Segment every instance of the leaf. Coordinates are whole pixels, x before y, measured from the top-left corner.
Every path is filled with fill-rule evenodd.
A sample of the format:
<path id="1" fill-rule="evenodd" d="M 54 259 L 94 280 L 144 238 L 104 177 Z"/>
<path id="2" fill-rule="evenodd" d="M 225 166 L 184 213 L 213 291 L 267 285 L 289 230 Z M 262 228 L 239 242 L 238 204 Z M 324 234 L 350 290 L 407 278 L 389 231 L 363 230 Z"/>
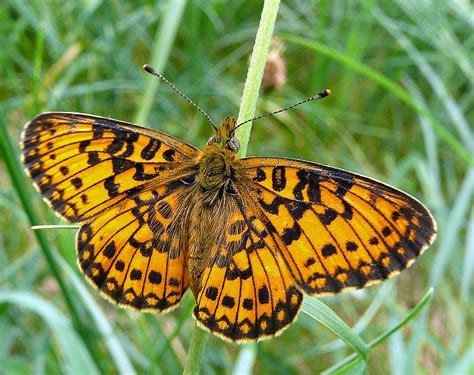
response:
<path id="1" fill-rule="evenodd" d="M 325 326 L 337 335 L 357 352 L 365 360 L 367 360 L 370 348 L 360 336 L 356 333 L 330 309 L 327 305 L 315 298 L 306 296 L 305 297 L 302 311 L 304 312 Z"/>

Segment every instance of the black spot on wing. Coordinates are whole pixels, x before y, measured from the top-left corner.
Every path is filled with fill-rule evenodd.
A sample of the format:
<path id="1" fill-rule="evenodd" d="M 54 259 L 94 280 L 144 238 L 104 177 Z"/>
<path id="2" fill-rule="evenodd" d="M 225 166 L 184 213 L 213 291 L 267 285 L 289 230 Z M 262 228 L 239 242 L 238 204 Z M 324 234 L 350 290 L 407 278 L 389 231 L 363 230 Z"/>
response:
<path id="1" fill-rule="evenodd" d="M 353 178 L 349 176 L 345 176 L 344 178 L 337 181 L 338 186 L 335 193 L 341 198 L 343 198 L 346 193 L 351 189 L 354 184 Z"/>
<path id="2" fill-rule="evenodd" d="M 258 299 L 261 304 L 265 304 L 269 303 L 269 293 L 268 289 L 266 285 L 264 285 L 258 289 Z"/>
<path id="3" fill-rule="evenodd" d="M 261 168 L 259 166 L 256 170 L 256 174 L 253 178 L 253 181 L 257 182 L 261 182 L 265 180 L 266 178 L 266 174 L 264 170 Z"/>
<path id="4" fill-rule="evenodd" d="M 244 309 L 249 311 L 253 310 L 253 300 L 248 298 L 245 298 L 243 301 L 242 306 Z"/>
<path id="5" fill-rule="evenodd" d="M 299 200 L 306 200 L 302 192 L 306 189 L 307 196 L 310 202 L 315 203 L 319 203 L 321 200 L 320 189 L 320 185 L 321 177 L 316 174 L 306 170 L 300 169 L 296 174 L 299 180 L 295 186 L 293 190 L 294 197 Z"/>
<path id="6" fill-rule="evenodd" d="M 112 155 L 116 154 L 116 153 L 122 149 L 125 143 L 126 138 L 126 134 L 116 129 L 109 129 L 107 130 L 113 133 L 115 138 L 114 138 L 112 142 L 107 148 L 105 151 L 106 152 Z"/>
<path id="7" fill-rule="evenodd" d="M 164 159 L 170 162 L 172 162 L 176 159 L 174 159 L 175 155 L 175 150 L 171 149 L 164 151 L 162 155 Z"/>
<path id="8" fill-rule="evenodd" d="M 114 176 L 110 176 L 104 180 L 104 187 L 107 191 L 108 194 L 110 198 L 112 198 L 118 195 L 120 186 L 119 184 L 115 183 L 114 178 Z"/>
<path id="9" fill-rule="evenodd" d="M 161 143 L 158 139 L 152 138 L 151 137 L 147 145 L 142 149 L 141 153 L 141 157 L 146 160 L 150 160 L 154 158 L 157 152 L 160 148 L 161 147 Z"/>
<path id="10" fill-rule="evenodd" d="M 158 175 L 155 173 L 146 173 L 144 170 L 144 166 L 141 164 L 136 164 L 135 167 L 135 172 L 132 178 L 136 181 L 146 181 L 152 179 Z"/>
<path id="11" fill-rule="evenodd" d="M 307 186 L 307 191 L 308 197 L 310 202 L 314 203 L 318 203 L 321 201 L 320 184 L 320 179 L 318 175 L 311 173 L 309 173 L 307 178 L 308 188 Z"/>
<path id="12" fill-rule="evenodd" d="M 350 241 L 347 241 L 346 244 L 346 249 L 349 251 L 356 251 L 358 249 L 358 245 L 354 242 Z"/>
<path id="13" fill-rule="evenodd" d="M 149 272 L 148 278 L 149 282 L 156 285 L 160 284 L 162 281 L 162 274 L 159 272 L 153 270 Z"/>
<path id="14" fill-rule="evenodd" d="M 100 159 L 98 155 L 98 152 L 93 151 L 88 153 L 88 162 L 87 160 L 88 165 L 92 166 L 98 164 L 100 161 Z"/>
<path id="15" fill-rule="evenodd" d="M 326 258 L 336 254 L 337 252 L 337 251 L 336 247 L 332 244 L 327 244 L 323 246 L 322 251 L 322 255 Z"/>
<path id="16" fill-rule="evenodd" d="M 180 285 L 180 281 L 177 279 L 173 277 L 171 277 L 168 282 L 168 285 L 175 287 L 178 287 Z"/>
<path id="17" fill-rule="evenodd" d="M 370 237 L 369 244 L 373 245 L 377 245 L 379 243 L 379 239 L 376 237 L 372 237 L 371 239 Z"/>
<path id="18" fill-rule="evenodd" d="M 129 160 L 120 158 L 113 158 L 112 161 L 113 170 L 114 174 L 118 174 L 123 172 L 131 168 L 135 165 L 135 163 Z"/>
<path id="19" fill-rule="evenodd" d="M 259 202 L 263 209 L 268 212 L 272 214 L 278 214 L 279 208 L 279 206 L 283 205 L 285 202 L 284 198 L 279 197 L 275 197 L 271 203 L 267 204 L 263 199 L 259 199 Z"/>
<path id="20" fill-rule="evenodd" d="M 89 140 L 84 140 L 79 143 L 79 151 L 80 153 L 85 152 L 87 147 L 90 145 L 91 141 Z"/>
<path id="21" fill-rule="evenodd" d="M 336 218 L 338 214 L 336 213 L 338 212 L 331 208 L 327 208 L 323 214 L 318 214 L 318 216 L 321 221 L 324 225 L 328 225 L 332 223 Z"/>
<path id="22" fill-rule="evenodd" d="M 206 297 L 213 301 L 215 301 L 218 295 L 218 289 L 215 287 L 213 286 L 211 286 L 207 288 L 205 293 Z"/>
<path id="23" fill-rule="evenodd" d="M 71 179 L 71 182 L 73 186 L 74 186 L 76 190 L 80 189 L 83 185 L 82 179 L 78 177 Z"/>
<path id="24" fill-rule="evenodd" d="M 275 191 L 281 191 L 285 188 L 286 184 L 286 177 L 285 168 L 281 166 L 277 166 L 272 169 L 272 186 Z"/>
<path id="25" fill-rule="evenodd" d="M 133 280 L 140 280 L 142 276 L 142 274 L 141 270 L 137 269 L 133 269 L 130 274 L 130 279 Z"/>
<path id="26" fill-rule="evenodd" d="M 116 242 L 112 241 L 105 247 L 103 254 L 104 252 L 104 256 L 110 259 L 114 256 L 116 252 L 116 248 L 115 243 Z"/>
<path id="27" fill-rule="evenodd" d="M 301 235 L 301 228 L 299 224 L 295 221 L 293 227 L 289 228 L 285 228 L 281 237 L 283 241 L 286 245 L 290 245 L 293 241 L 295 241 L 299 239 Z"/>
<path id="28" fill-rule="evenodd" d="M 235 305 L 235 299 L 232 297 L 227 295 L 223 297 L 222 301 L 222 305 L 225 307 L 229 308 L 233 308 Z"/>

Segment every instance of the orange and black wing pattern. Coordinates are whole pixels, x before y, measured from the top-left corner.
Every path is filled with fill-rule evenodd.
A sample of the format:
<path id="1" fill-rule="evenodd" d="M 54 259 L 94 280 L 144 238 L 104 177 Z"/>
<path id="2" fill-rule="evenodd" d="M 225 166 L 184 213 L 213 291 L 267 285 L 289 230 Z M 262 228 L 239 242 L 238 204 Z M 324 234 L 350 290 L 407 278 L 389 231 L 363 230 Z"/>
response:
<path id="1" fill-rule="evenodd" d="M 426 208 L 414 198 L 396 189 L 375 180 L 338 169 L 313 163 L 281 158 L 255 158 L 243 159 L 245 174 L 252 182 L 254 192 L 253 199 L 258 206 L 269 230 L 275 235 L 279 252 L 299 287 L 310 295 L 330 295 L 346 290 L 360 288 L 390 278 L 409 266 L 433 242 L 436 232 L 436 223 Z"/>
<path id="2" fill-rule="evenodd" d="M 183 200 L 188 192 L 189 187 L 178 180 L 138 194 L 82 225 L 77 235 L 78 264 L 86 277 L 106 298 L 122 306 L 144 311 L 166 311 L 175 307 L 188 287 L 189 281 L 186 263 L 185 245 L 180 231 L 176 231 L 175 216 L 179 202 Z"/>
<path id="3" fill-rule="evenodd" d="M 124 122 L 90 115 L 74 113 L 46 113 L 38 116 L 26 125 L 22 138 L 23 160 L 27 172 L 42 195 L 58 214 L 72 222 L 81 222 L 94 217 L 139 191 L 151 180 L 157 180 L 163 172 L 184 159 L 197 157 L 199 151 L 187 144 L 163 133 L 143 128 Z"/>
<path id="4" fill-rule="evenodd" d="M 253 204 L 244 204 L 240 196 L 232 201 L 232 213 L 225 226 L 226 234 L 226 243 L 217 246 L 212 251 L 216 255 L 204 270 L 194 312 L 200 326 L 205 328 L 225 339 L 235 342 L 255 341 L 275 336 L 285 329 L 295 318 L 301 306 L 302 295 L 283 258 L 278 252 L 273 235 L 258 217 L 258 212 Z"/>
<path id="5" fill-rule="evenodd" d="M 164 311 L 171 309 L 178 303 L 189 284 L 181 233 L 172 225 L 178 204 L 187 193 L 189 186 L 178 180 L 170 180 L 167 173 L 184 160 L 197 157 L 199 151 L 183 142 L 162 133 L 111 119 L 75 113 L 47 113 L 39 116 L 26 125 L 22 139 L 23 161 L 38 190 L 58 214 L 70 221 L 82 224 L 77 236 L 78 262 L 87 279 L 109 299 L 121 305 L 141 310 Z"/>

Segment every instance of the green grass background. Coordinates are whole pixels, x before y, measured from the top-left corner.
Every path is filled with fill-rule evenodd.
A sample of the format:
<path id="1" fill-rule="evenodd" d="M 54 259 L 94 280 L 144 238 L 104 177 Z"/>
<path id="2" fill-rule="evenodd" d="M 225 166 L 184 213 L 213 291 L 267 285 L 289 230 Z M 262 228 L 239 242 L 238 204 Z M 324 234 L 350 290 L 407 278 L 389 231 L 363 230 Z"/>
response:
<path id="1" fill-rule="evenodd" d="M 24 123 L 43 111 L 77 111 L 132 121 L 165 131 L 202 148 L 211 130 L 203 117 L 168 88 L 142 72 L 143 63 L 152 63 L 217 121 L 237 112 L 262 7 L 258 1 L 92 1 L 76 2 L 3 0 L 0 9 L 0 373 L 102 372 L 107 373 L 181 373 L 194 328 L 191 312 L 194 302 L 189 293 L 178 309 L 167 315 L 140 314 L 120 309 L 104 301 L 86 283 L 75 266 L 74 230 L 45 230 L 35 234 L 30 229 L 31 223 L 50 224 L 59 222 L 34 191 L 19 167 L 19 136 Z M 473 5 L 462 1 L 293 1 L 281 3 L 274 33 L 285 42 L 287 84 L 278 90 L 262 91 L 257 107 L 257 114 L 282 108 L 329 86 L 335 94 L 321 102 L 312 103 L 254 124 L 248 154 L 286 156 L 311 160 L 365 174 L 397 186 L 422 200 L 433 212 L 439 228 L 437 241 L 412 267 L 393 280 L 362 291 L 321 299 L 368 343 L 400 322 L 432 286 L 435 290 L 432 299 L 416 318 L 371 350 L 367 369 L 373 373 L 465 374 L 474 372 L 473 309 L 474 233 L 474 174 L 473 87 L 474 79 L 472 21 Z M 297 322 L 279 337 L 256 345 L 234 346 L 210 335 L 203 359 L 203 373 L 251 373 L 312 374 L 333 368 L 355 350 L 309 315 L 301 313 Z M 349 368 L 347 372 L 365 371 L 363 364 Z M 67 290 L 71 300 L 65 299 L 61 286 Z"/>

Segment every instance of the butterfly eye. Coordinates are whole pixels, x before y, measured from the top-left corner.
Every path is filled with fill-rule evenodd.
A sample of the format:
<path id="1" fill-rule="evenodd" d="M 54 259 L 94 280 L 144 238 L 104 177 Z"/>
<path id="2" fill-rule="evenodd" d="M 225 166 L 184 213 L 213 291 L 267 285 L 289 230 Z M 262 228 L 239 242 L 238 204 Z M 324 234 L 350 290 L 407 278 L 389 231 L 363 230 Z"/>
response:
<path id="1" fill-rule="evenodd" d="M 227 143 L 228 148 L 233 151 L 236 152 L 238 152 L 240 148 L 240 144 L 238 140 L 235 138 L 230 138 L 230 139 Z"/>
<path id="2" fill-rule="evenodd" d="M 233 185 L 231 181 L 230 183 L 230 180 L 228 180 L 225 185 L 225 189 L 226 193 L 230 195 L 237 196 L 238 194 Z"/>
<path id="3" fill-rule="evenodd" d="M 196 175 L 191 175 L 181 179 L 180 181 L 185 184 L 188 185 L 193 185 L 196 181 Z"/>

